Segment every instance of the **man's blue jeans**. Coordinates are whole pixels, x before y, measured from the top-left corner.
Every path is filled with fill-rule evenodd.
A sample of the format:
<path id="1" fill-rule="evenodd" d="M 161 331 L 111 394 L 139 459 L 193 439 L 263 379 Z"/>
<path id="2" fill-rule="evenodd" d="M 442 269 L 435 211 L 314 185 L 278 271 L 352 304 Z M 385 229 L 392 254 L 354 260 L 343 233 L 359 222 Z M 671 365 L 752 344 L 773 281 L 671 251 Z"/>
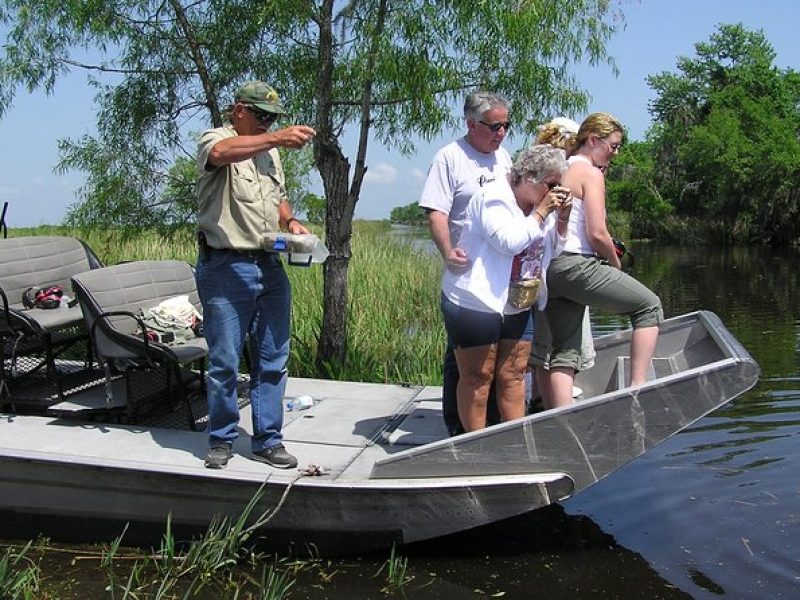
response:
<path id="1" fill-rule="evenodd" d="M 207 391 L 209 410 L 209 442 L 212 447 L 221 443 L 233 444 L 238 435 L 239 409 L 237 401 L 238 372 L 245 337 L 249 335 L 250 381 L 250 395 L 253 423 L 252 451 L 260 451 L 282 442 L 283 408 L 282 403 L 287 379 L 286 364 L 289 354 L 291 296 L 290 284 L 277 254 L 260 254 L 256 257 L 234 251 L 212 250 L 197 263 L 196 274 L 198 289 L 203 306 L 203 329 L 209 348 Z"/>

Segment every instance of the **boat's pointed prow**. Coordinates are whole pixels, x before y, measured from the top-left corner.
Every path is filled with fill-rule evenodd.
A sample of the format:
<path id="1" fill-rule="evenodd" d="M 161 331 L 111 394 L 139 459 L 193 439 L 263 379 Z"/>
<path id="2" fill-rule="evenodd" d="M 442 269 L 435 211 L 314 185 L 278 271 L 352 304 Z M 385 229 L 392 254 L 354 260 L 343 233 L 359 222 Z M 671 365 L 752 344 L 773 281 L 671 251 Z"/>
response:
<path id="1" fill-rule="evenodd" d="M 653 364 L 654 379 L 639 387 L 626 387 L 624 383 L 630 332 L 622 332 L 596 340 L 596 367 L 581 374 L 575 383 L 583 389 L 585 398 L 568 407 L 544 412 L 515 421 L 408 450 L 376 462 L 371 473 L 372 478 L 421 478 L 564 472 L 575 482 L 576 493 L 688 426 L 698 419 L 753 387 L 760 373 L 756 363 L 713 313 L 702 311 L 666 320 L 662 325 Z"/>

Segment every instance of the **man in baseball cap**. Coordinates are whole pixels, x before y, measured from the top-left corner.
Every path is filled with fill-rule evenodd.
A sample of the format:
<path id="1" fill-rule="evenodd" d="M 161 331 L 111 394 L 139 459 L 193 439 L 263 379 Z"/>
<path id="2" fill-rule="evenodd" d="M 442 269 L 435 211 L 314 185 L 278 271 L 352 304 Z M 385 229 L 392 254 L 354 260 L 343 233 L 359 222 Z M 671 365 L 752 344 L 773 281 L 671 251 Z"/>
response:
<path id="1" fill-rule="evenodd" d="M 199 178 L 197 183 L 199 256 L 196 266 L 196 280 L 203 307 L 205 337 L 209 348 L 207 382 L 209 452 L 205 461 L 206 468 L 223 469 L 232 456 L 233 446 L 239 434 L 239 410 L 237 394 L 238 369 L 246 335 L 250 342 L 250 393 L 253 434 L 250 439 L 252 458 L 274 468 L 293 469 L 299 461 L 282 445 L 283 399 L 287 378 L 286 363 L 289 355 L 291 290 L 280 256 L 262 246 L 265 235 L 283 230 L 293 234 L 309 234 L 308 229 L 294 216 L 285 187 L 285 179 L 278 149 L 300 149 L 314 138 L 315 130 L 307 125 L 292 125 L 272 131 L 272 125 L 285 111 L 276 90 L 262 81 L 248 81 L 237 89 L 224 126 L 205 131 L 200 137 L 197 160 Z"/>

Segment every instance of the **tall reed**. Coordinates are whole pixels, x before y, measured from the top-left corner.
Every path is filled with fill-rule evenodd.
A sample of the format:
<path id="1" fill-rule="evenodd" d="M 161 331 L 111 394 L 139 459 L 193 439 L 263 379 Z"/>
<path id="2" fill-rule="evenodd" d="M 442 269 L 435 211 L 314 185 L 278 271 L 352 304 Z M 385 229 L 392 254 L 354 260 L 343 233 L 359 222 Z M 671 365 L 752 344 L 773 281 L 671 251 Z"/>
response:
<path id="1" fill-rule="evenodd" d="M 438 303 L 441 263 L 428 253 L 415 250 L 411 243 L 390 236 L 388 229 L 360 224 L 352 237 L 352 258 L 349 272 L 347 361 L 332 374 L 338 379 L 378 382 L 438 384 L 441 376 L 441 360 L 445 339 Z M 291 268 L 288 273 L 293 284 L 293 316 L 294 346 L 292 352 L 292 370 L 299 376 L 313 376 L 315 355 L 322 318 L 322 268 L 313 267 L 309 269 Z"/>
<path id="2" fill-rule="evenodd" d="M 40 589 L 41 570 L 37 562 L 27 556 L 32 543 L 28 542 L 22 549 L 18 550 L 13 547 L 7 547 L 0 555 L 0 597 L 4 600 L 32 600 L 38 597 Z"/>

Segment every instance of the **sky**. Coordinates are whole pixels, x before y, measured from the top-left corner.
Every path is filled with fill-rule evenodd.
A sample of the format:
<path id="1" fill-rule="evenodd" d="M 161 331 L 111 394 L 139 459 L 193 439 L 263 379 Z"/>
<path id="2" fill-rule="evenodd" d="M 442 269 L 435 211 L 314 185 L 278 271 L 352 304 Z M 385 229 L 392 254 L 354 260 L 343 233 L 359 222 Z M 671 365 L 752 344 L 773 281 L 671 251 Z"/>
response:
<path id="1" fill-rule="evenodd" d="M 750 30 L 762 30 L 776 53 L 775 66 L 800 70 L 800 45 L 796 40 L 797 24 L 800 20 L 800 3 L 794 0 L 619 0 L 618 5 L 625 17 L 624 26 L 607 44 L 609 54 L 615 59 L 620 72 L 616 79 L 608 67 L 575 66 L 574 75 L 591 97 L 586 114 L 563 115 L 580 122 L 587 114 L 598 111 L 611 112 L 625 124 L 630 140 L 642 139 L 651 122 L 647 106 L 654 96 L 645 77 L 667 71 L 675 72 L 679 56 L 693 57 L 695 43 L 708 41 L 721 23 L 740 23 Z M 6 222 L 11 228 L 60 223 L 70 205 L 77 201 L 75 191 L 85 182 L 82 172 L 53 173 L 59 158 L 57 140 L 64 138 L 77 138 L 94 131 L 93 91 L 87 86 L 85 73 L 77 73 L 58 82 L 52 95 L 21 90 L 15 98 L 13 107 L 0 119 L 0 204 L 10 202 Z M 362 219 L 387 219 L 392 208 L 417 201 L 430 162 L 437 149 L 463 133 L 463 129 L 444 132 L 431 142 L 420 143 L 412 156 L 405 156 L 372 140 L 367 154 L 368 170 L 355 216 Z M 512 153 L 523 143 L 521 136 L 511 135 L 504 144 Z M 345 137 L 342 147 L 348 156 L 355 156 L 355 144 Z M 313 191 L 321 195 L 321 186 L 315 183 Z"/>

